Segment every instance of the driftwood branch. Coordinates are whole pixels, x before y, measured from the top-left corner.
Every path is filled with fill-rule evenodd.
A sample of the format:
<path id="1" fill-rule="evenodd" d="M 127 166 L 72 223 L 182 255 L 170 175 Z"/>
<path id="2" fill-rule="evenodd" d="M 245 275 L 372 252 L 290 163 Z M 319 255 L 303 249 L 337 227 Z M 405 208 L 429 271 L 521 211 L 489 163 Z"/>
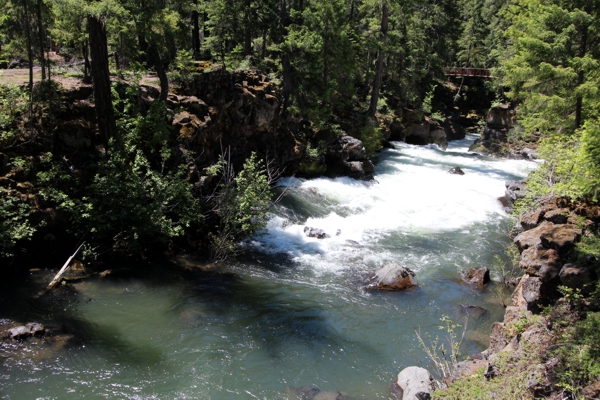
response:
<path id="1" fill-rule="evenodd" d="M 70 264 L 72 260 L 80 250 L 83 246 L 85 243 L 84 241 L 77 249 L 69 258 L 47 287 L 43 293 L 47 292 L 56 286 L 61 279 L 63 274 L 67 272 L 67 271 L 70 267 Z"/>

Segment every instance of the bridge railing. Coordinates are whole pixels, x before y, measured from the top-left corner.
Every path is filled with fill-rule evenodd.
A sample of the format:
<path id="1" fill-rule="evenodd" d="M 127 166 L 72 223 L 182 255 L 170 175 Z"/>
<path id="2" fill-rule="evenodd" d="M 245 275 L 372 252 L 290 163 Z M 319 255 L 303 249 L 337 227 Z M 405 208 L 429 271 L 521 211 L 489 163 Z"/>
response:
<path id="1" fill-rule="evenodd" d="M 455 76 L 476 77 L 489 78 L 493 78 L 489 69 L 481 68 L 471 68 L 453 67 L 445 68 L 445 74 L 448 76 Z"/>

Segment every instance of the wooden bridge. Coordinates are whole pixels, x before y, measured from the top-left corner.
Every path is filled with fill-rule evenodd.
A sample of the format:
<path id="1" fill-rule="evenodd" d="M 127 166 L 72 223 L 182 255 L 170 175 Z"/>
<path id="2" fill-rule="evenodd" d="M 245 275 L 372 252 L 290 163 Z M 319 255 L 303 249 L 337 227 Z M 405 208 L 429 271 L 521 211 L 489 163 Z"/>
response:
<path id="1" fill-rule="evenodd" d="M 490 69 L 478 68 L 469 68 L 453 67 L 445 68 L 445 75 L 450 76 L 472 77 L 489 78 L 495 78 L 491 74 Z"/>

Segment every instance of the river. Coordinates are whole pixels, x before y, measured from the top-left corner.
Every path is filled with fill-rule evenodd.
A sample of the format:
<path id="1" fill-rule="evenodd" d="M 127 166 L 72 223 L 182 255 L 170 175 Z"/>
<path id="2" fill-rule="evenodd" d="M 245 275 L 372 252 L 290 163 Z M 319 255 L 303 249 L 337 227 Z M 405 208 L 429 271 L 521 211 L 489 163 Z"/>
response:
<path id="1" fill-rule="evenodd" d="M 62 350 L 50 352 L 42 346 L 23 346 L 28 355 L 14 358 L 14 348 L 0 348 L 0 399 L 75 399 L 86 398 L 171 399 L 287 399 L 296 387 L 311 386 L 326 391 L 342 391 L 357 399 L 387 399 L 390 382 L 403 368 L 411 365 L 432 366 L 417 340 L 415 330 L 444 337 L 438 326 L 443 315 L 462 323 L 465 305 L 483 306 L 485 313 L 472 317 L 463 350 L 464 356 L 486 349 L 490 325 L 504 316 L 497 284 L 479 292 L 461 282 L 459 273 L 474 267 L 492 265 L 495 254 L 502 257 L 511 223 L 498 200 L 504 193 L 504 181 L 524 178 L 533 164 L 522 161 L 498 160 L 471 154 L 466 151 L 476 136 L 470 134 L 466 140 L 451 142 L 447 150 L 396 143 L 396 150 L 384 150 L 376 161 L 376 183 L 370 184 L 345 178 L 304 180 L 286 177 L 280 184 L 290 187 L 286 197 L 278 205 L 264 235 L 245 242 L 249 255 L 225 266 L 226 273 L 218 275 L 204 274 L 148 273 L 147 278 L 94 281 L 73 284 L 66 302 L 52 297 L 43 304 L 22 300 L 18 293 L 31 288 L 3 288 L 0 316 L 17 320 L 37 318 L 59 320 L 66 331 L 75 331 L 80 338 Z M 365 291 L 364 277 L 391 261 L 416 271 L 420 287 L 399 293 Z M 325 239 L 307 238 L 303 232 L 305 225 L 322 229 L 331 237 Z M 466 175 L 449 175 L 448 169 L 459 165 Z"/>

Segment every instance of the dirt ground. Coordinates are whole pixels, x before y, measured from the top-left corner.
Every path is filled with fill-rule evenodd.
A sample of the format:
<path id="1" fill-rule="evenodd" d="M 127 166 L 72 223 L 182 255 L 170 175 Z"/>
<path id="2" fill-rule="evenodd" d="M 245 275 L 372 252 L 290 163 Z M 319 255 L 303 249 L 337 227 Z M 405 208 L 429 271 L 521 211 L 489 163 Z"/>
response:
<path id="1" fill-rule="evenodd" d="M 92 85 L 84 83 L 81 77 L 77 76 L 66 76 L 69 75 L 82 74 L 82 65 L 75 65 L 71 62 L 65 62 L 65 59 L 53 52 L 50 52 L 49 57 L 53 64 L 51 69 L 52 79 L 57 82 L 66 90 L 71 90 L 77 87 L 90 86 Z M 0 69 L 0 83 L 5 84 L 10 84 L 20 86 L 26 86 L 29 81 L 29 68 L 15 68 L 13 69 Z M 159 87 L 158 79 L 155 75 L 148 74 L 142 78 L 141 83 Z M 41 67 L 34 67 L 33 72 L 34 84 L 41 80 Z M 119 80 L 119 76 L 111 75 L 111 80 L 115 81 Z"/>

